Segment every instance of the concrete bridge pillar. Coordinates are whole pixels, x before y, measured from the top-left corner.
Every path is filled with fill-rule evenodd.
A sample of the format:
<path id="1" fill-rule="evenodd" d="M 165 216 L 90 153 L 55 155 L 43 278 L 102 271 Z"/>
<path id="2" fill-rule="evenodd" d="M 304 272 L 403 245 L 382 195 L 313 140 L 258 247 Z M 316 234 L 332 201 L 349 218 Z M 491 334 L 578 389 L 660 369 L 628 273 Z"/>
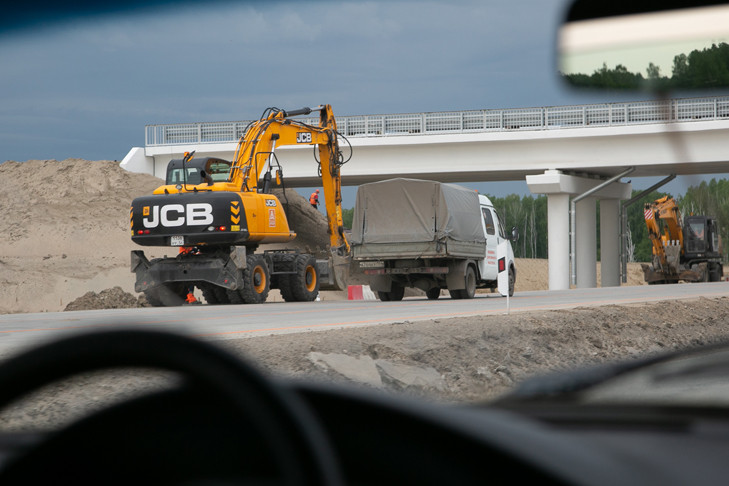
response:
<path id="1" fill-rule="evenodd" d="M 576 228 L 576 244 L 574 261 L 576 262 L 576 286 L 579 288 L 594 288 L 597 286 L 596 267 L 596 252 L 597 248 L 596 241 L 596 198 L 592 197 L 586 197 L 577 203 L 575 208 Z"/>
<path id="2" fill-rule="evenodd" d="M 569 267 L 570 269 L 569 239 L 563 236 L 569 234 L 569 194 L 561 193 L 548 194 L 547 206 L 548 210 L 548 256 L 549 286 L 550 290 L 562 290 L 570 288 Z"/>
<path id="3" fill-rule="evenodd" d="M 601 284 L 605 286 L 619 285 L 618 219 L 617 215 L 619 200 L 631 198 L 631 183 L 615 182 L 575 204 L 575 254 L 573 262 L 575 266 L 576 284 L 577 288 L 589 288 L 597 286 L 596 271 L 597 250 L 596 231 L 596 201 L 601 200 L 601 245 L 602 273 Z M 604 181 L 598 178 L 569 175 L 557 170 L 547 170 L 543 174 L 527 176 L 526 180 L 531 192 L 535 194 L 546 194 L 548 198 L 548 234 L 549 286 L 550 290 L 562 290 L 570 287 L 570 197 L 580 195 L 601 184 Z"/>
<path id="4" fill-rule="evenodd" d="M 604 199 L 600 201 L 600 241 L 601 283 L 602 287 L 620 286 L 620 234 L 619 213 L 620 201 L 617 199 Z"/>

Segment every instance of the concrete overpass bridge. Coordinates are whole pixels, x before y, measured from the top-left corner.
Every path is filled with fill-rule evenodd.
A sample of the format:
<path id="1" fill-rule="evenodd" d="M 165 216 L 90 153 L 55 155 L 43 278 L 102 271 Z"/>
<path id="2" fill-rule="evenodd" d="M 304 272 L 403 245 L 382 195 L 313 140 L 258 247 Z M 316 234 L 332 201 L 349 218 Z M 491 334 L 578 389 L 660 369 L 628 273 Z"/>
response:
<path id="1" fill-rule="evenodd" d="M 729 97 L 711 97 L 635 102 L 496 110 L 349 116 L 337 118 L 338 128 L 351 145 L 355 155 L 342 169 L 342 185 L 355 185 L 395 177 L 423 178 L 448 182 L 480 182 L 525 180 L 533 194 L 548 194 L 549 289 L 567 289 L 571 283 L 579 287 L 596 287 L 596 201 L 600 200 L 601 286 L 620 285 L 621 236 L 621 202 L 631 198 L 631 183 L 620 180 L 625 176 L 638 177 L 721 173 L 729 172 Z M 163 176 L 168 161 L 194 149 L 198 155 L 232 159 L 238 141 L 249 121 L 151 125 L 146 127 L 145 147 L 134 147 L 120 164 L 128 170 Z M 311 147 L 280 147 L 276 150 L 289 187 L 308 187 L 320 185 Z M 318 124 L 318 118 L 302 118 L 307 123 Z"/>

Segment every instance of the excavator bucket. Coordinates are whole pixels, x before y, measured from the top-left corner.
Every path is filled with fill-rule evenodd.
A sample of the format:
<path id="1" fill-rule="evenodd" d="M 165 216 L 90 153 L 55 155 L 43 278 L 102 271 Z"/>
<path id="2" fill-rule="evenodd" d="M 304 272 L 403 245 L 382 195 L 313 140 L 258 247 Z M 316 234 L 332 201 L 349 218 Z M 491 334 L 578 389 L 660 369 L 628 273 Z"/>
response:
<path id="1" fill-rule="evenodd" d="M 319 271 L 320 283 L 320 290 L 331 290 L 340 291 L 347 290 L 348 285 L 351 261 L 351 256 L 342 256 L 332 251 L 328 260 L 317 260 L 317 266 Z"/>

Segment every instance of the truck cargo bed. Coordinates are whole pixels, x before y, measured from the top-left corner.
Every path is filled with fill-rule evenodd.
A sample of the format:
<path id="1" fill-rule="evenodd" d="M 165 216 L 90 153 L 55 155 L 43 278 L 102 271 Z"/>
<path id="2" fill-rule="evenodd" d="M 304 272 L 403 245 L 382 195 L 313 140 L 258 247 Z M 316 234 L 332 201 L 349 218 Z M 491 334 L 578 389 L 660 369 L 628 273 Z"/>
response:
<path id="1" fill-rule="evenodd" d="M 427 259 L 432 258 L 483 258 L 486 248 L 486 242 L 469 242 L 450 240 L 439 242 L 432 241 L 426 242 L 386 243 L 365 243 L 351 247 L 354 260 L 410 259 L 415 258 Z"/>

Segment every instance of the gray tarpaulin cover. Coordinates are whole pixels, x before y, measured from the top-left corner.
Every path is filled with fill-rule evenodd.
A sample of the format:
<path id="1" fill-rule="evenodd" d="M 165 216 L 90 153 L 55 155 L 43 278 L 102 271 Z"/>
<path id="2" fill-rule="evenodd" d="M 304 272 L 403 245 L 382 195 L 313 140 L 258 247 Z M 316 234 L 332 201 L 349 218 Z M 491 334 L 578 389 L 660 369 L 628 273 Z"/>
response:
<path id="1" fill-rule="evenodd" d="M 352 244 L 442 241 L 446 239 L 468 242 L 485 242 L 480 206 L 477 192 L 460 186 L 430 181 L 398 178 L 359 186 L 356 198 L 351 239 Z"/>

